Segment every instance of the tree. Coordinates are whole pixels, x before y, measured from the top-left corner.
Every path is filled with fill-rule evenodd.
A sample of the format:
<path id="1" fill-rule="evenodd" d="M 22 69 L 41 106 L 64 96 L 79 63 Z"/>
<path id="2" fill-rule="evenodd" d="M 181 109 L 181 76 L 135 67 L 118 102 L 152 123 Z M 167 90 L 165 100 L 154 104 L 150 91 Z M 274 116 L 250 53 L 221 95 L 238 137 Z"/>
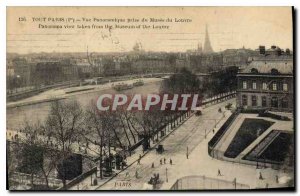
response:
<path id="1" fill-rule="evenodd" d="M 98 150 L 93 149 L 89 149 L 92 150 L 99 155 L 99 161 L 100 177 L 102 180 L 103 176 L 103 170 L 102 172 L 103 167 L 103 163 L 104 149 L 106 145 L 110 144 L 110 135 L 108 131 L 104 121 L 105 121 L 104 113 L 101 114 L 97 109 L 95 104 L 91 104 L 87 110 L 85 112 L 85 131 L 83 132 L 82 133 L 87 141 L 87 142 L 92 143 L 97 146 L 98 146 Z"/>
<path id="2" fill-rule="evenodd" d="M 162 125 L 164 122 L 164 113 L 161 112 L 159 107 L 152 106 L 151 110 L 147 111 L 139 112 L 138 115 L 134 115 L 130 121 L 132 125 L 133 124 L 137 124 L 136 128 L 137 127 L 140 127 L 141 131 L 138 132 L 138 134 L 143 136 L 143 141 L 144 139 L 143 146 L 144 150 L 148 150 L 150 147 L 150 139 L 154 137 L 155 134 L 158 134 L 159 129 Z"/>
<path id="3" fill-rule="evenodd" d="M 38 175 L 41 170 L 43 166 L 43 152 L 40 146 L 37 145 L 41 143 L 36 135 L 40 132 L 41 128 L 39 124 L 35 125 L 31 125 L 27 122 L 25 123 L 25 127 L 22 131 L 25 136 L 23 137 L 18 136 L 17 142 L 16 143 L 19 149 L 18 151 L 18 155 L 20 163 L 17 170 L 21 172 L 22 173 L 30 174 L 31 176 L 31 186 L 33 189 L 34 183 L 34 175 Z"/>
<path id="4" fill-rule="evenodd" d="M 104 138 L 102 138 L 102 142 L 104 140 L 105 142 L 101 144 L 101 143 L 96 144 L 101 147 L 103 145 L 104 149 L 108 149 L 105 151 L 103 151 L 105 156 L 104 162 L 105 162 L 106 173 L 111 175 L 112 169 L 112 164 L 113 156 L 111 153 L 111 148 L 113 145 L 116 150 L 118 146 L 123 152 L 125 149 L 120 137 L 121 137 L 121 133 L 119 129 L 120 127 L 119 123 L 119 119 L 116 111 L 102 111 L 97 113 L 96 109 L 94 106 L 93 113 L 94 119 L 97 119 L 97 126 L 100 126 L 99 123 L 101 123 L 102 132 L 106 134 L 104 134 Z M 99 132 L 98 135 L 98 141 L 100 141 L 99 138 Z M 94 115 L 98 115 L 97 117 Z"/>
<path id="5" fill-rule="evenodd" d="M 203 96 L 200 87 L 200 82 L 196 75 L 191 73 L 190 71 L 185 68 L 182 68 L 179 72 L 171 76 L 168 80 L 164 80 L 160 88 L 160 92 L 163 94 L 167 94 L 166 93 L 170 95 L 175 94 L 198 94 L 200 99 Z M 174 127 L 177 123 L 178 125 L 178 117 L 181 121 L 183 117 L 186 113 L 189 114 L 189 112 L 187 111 L 168 111 L 170 112 L 165 112 L 165 118 L 169 119 L 171 123 L 171 127 Z"/>
<path id="6" fill-rule="evenodd" d="M 78 140 L 81 135 L 83 119 L 83 112 L 78 102 L 73 100 L 69 101 L 65 101 L 59 100 L 60 101 L 55 101 L 51 103 L 50 113 L 47 118 L 45 128 L 46 135 L 53 141 L 54 145 L 57 150 L 56 159 L 58 163 L 56 165 L 56 169 L 60 176 L 62 180 L 63 186 L 66 187 L 66 182 L 67 178 L 66 169 L 64 166 L 64 162 L 72 155 L 73 150 L 72 145 Z"/>
<path id="7" fill-rule="evenodd" d="M 211 90 L 213 94 L 218 94 L 230 91 L 236 90 L 237 86 L 237 78 L 236 76 L 238 72 L 238 67 L 234 66 L 232 66 L 222 70 L 218 71 L 211 74 L 212 79 L 211 82 L 207 83 L 208 90 Z"/>
<path id="8" fill-rule="evenodd" d="M 177 94 L 192 93 L 199 93 L 200 82 L 197 77 L 197 76 L 193 74 L 188 70 L 186 68 L 182 68 L 179 72 L 171 76 L 168 80 L 164 80 L 160 88 L 160 91 L 163 93 Z"/>
<path id="9" fill-rule="evenodd" d="M 19 131 L 18 137 L 14 143 L 15 146 L 17 146 L 17 151 L 15 147 L 14 151 L 17 155 L 19 162 L 18 168 L 16 169 L 23 173 L 31 174 L 31 187 L 34 187 L 34 175 L 39 176 L 45 180 L 46 189 L 50 189 L 49 182 L 48 178 L 55 165 L 55 160 L 53 160 L 52 154 L 57 154 L 53 150 L 48 147 L 44 136 L 44 126 L 39 121 L 35 124 L 30 124 L 29 122 L 25 122 L 24 128 Z"/>

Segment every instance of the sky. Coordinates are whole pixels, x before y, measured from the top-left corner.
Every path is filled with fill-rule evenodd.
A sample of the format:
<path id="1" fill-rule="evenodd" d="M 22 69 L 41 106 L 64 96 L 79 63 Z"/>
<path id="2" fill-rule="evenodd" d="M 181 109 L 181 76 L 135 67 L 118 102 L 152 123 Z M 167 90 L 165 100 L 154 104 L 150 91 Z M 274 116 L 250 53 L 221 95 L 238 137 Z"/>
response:
<path id="1" fill-rule="evenodd" d="M 198 44 L 204 44 L 205 30 L 207 24 L 211 44 L 214 51 L 216 52 L 231 48 L 247 48 L 256 49 L 260 45 L 264 45 L 268 48 L 272 45 L 276 45 L 282 48 L 292 48 L 293 44 L 292 35 L 292 11 L 291 7 L 7 7 L 7 52 L 12 53 L 57 52 L 86 52 L 88 47 L 89 52 L 114 52 L 131 51 L 136 42 L 140 42 L 144 50 L 149 51 L 159 51 L 172 52 L 185 51 L 189 49 L 196 49 Z M 114 25 L 150 25 L 149 29 L 116 29 Z M 125 19 L 124 23 L 92 21 L 95 19 Z M 77 28 L 77 25 L 94 25 L 99 27 L 96 29 L 87 29 Z M 165 20 L 169 17 L 173 22 L 149 22 L 150 18 L 161 19 Z M 39 28 L 40 23 L 42 25 L 61 25 L 62 29 L 50 28 Z M 153 29 L 153 25 L 158 26 L 168 26 L 168 29 Z M 66 29 L 64 25 L 75 25 L 76 29 Z M 188 19 L 191 22 L 175 22 L 175 18 L 184 20 Z M 45 17 L 46 21 L 33 21 L 33 17 L 36 19 Z M 127 19 L 134 19 L 138 19 L 138 22 L 127 22 Z M 82 18 L 87 18 L 93 20 L 90 22 L 84 22 Z M 63 18 L 65 21 L 52 21 L 56 18 Z M 114 28 L 105 28 L 104 25 L 110 25 Z M 146 22 L 140 22 L 143 18 L 149 20 Z M 72 22 L 73 18 L 81 21 Z M 104 28 L 99 29 L 100 25 Z M 22 20 L 26 17 L 26 21 Z"/>

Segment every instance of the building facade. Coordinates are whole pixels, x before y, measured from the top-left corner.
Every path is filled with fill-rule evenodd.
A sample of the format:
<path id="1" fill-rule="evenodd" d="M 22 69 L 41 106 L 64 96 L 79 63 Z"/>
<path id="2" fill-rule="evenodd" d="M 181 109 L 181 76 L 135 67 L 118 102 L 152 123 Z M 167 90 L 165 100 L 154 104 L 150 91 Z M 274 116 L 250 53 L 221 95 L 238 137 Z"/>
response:
<path id="1" fill-rule="evenodd" d="M 294 95 L 293 88 L 294 90 L 293 82 L 294 84 L 293 71 L 293 63 L 292 56 L 276 56 L 278 57 L 272 56 L 270 59 L 268 55 L 253 61 L 247 66 L 243 69 L 241 69 L 237 75 L 238 82 L 237 93 L 237 107 L 245 109 L 264 109 L 269 110 L 276 111 L 293 112 Z"/>

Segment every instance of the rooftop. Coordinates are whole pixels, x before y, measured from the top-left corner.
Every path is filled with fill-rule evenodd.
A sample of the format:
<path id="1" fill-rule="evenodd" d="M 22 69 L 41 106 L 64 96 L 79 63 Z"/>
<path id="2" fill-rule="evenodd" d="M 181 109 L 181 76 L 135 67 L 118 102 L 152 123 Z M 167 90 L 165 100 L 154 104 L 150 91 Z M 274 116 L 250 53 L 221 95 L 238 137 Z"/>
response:
<path id="1" fill-rule="evenodd" d="M 266 60 L 268 61 L 260 60 L 255 60 L 257 61 L 253 61 L 247 66 L 243 69 L 240 70 L 239 73 L 243 73 L 262 74 L 274 74 L 272 75 L 281 74 L 293 74 L 293 61 L 291 60 Z"/>

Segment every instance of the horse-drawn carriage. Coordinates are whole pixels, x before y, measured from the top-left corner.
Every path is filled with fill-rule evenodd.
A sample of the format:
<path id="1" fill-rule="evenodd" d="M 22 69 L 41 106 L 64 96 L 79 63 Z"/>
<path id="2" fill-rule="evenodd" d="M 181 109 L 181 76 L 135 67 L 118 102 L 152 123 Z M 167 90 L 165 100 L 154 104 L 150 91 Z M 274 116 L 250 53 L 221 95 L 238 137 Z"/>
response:
<path id="1" fill-rule="evenodd" d="M 164 152 L 164 148 L 163 145 L 158 145 L 157 149 L 156 147 L 156 152 L 160 154 Z"/>
<path id="2" fill-rule="evenodd" d="M 203 108 L 201 107 L 197 107 L 195 111 L 195 115 L 198 116 L 202 115 Z"/>

